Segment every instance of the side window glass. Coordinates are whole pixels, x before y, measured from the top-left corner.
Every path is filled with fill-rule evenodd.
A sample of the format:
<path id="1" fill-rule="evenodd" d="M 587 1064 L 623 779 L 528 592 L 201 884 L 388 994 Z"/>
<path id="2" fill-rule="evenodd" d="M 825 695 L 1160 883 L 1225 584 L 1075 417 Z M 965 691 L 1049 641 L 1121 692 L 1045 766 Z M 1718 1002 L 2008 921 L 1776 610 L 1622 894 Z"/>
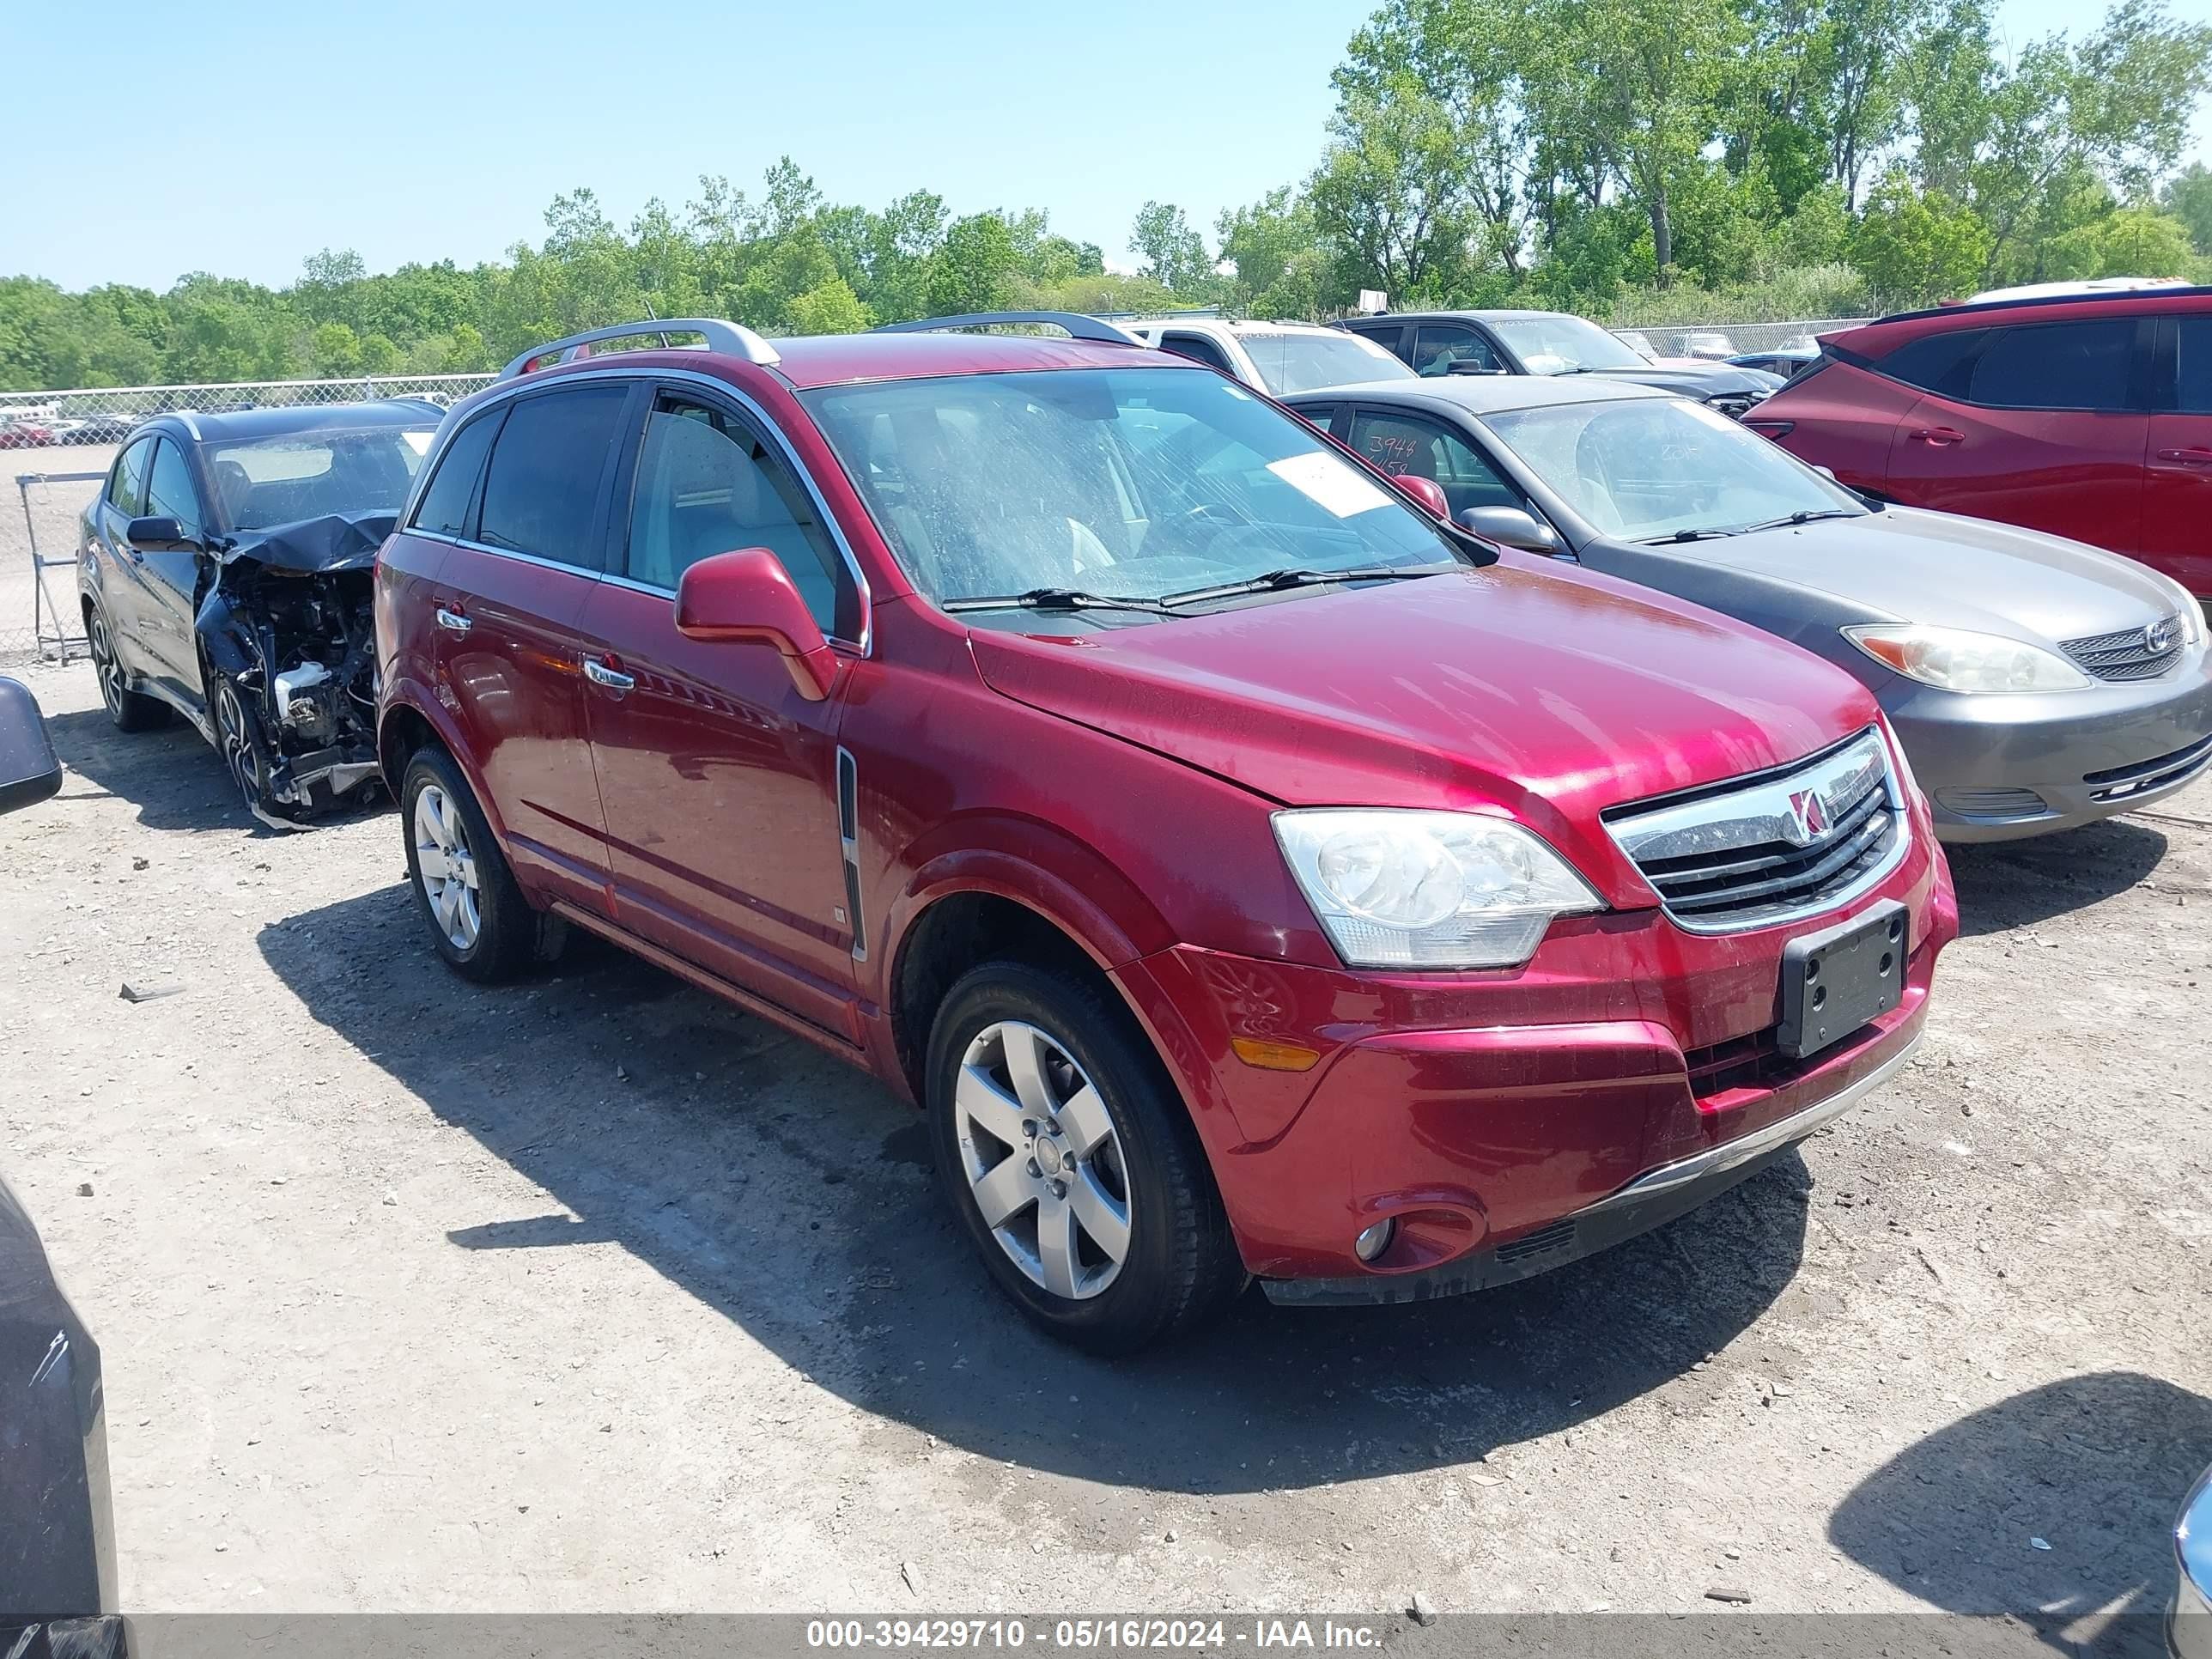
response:
<path id="1" fill-rule="evenodd" d="M 2178 355 L 2175 411 L 2193 414 L 2212 414 L 2212 316 L 2196 316 L 2176 319 Z"/>
<path id="2" fill-rule="evenodd" d="M 601 562 L 591 539 L 599 487 L 610 449 L 618 439 L 620 416 L 630 389 L 625 383 L 595 383 L 521 398 L 513 404 L 494 446 L 484 484 L 477 538 L 489 546 L 520 551 L 578 568 L 596 569 Z"/>
<path id="3" fill-rule="evenodd" d="M 415 514 L 411 527 L 435 534 L 463 537 L 468 534 L 468 516 L 479 475 L 505 410 L 495 409 L 474 418 L 459 431 L 447 444 Z"/>
<path id="4" fill-rule="evenodd" d="M 126 517 L 140 516 L 144 499 L 145 480 L 155 441 L 149 437 L 130 446 L 119 457 L 111 477 L 106 497 L 117 512 Z"/>
<path id="5" fill-rule="evenodd" d="M 195 486 L 181 452 L 173 442 L 165 439 L 158 443 L 148 483 L 146 514 L 176 518 L 187 538 L 199 540 L 203 536 L 203 518 Z"/>
<path id="6" fill-rule="evenodd" d="M 1997 332 L 1975 364 L 1968 396 L 1971 402 L 1991 407 L 2121 411 L 2129 406 L 2130 371 L 2136 331 L 2134 319 L 2108 319 L 2008 328 Z"/>
<path id="7" fill-rule="evenodd" d="M 1922 336 L 1905 343 L 1877 362 L 1875 367 L 1886 376 L 1942 396 L 1962 400 L 1975 358 L 1992 331 L 1986 329 L 1966 329 Z"/>
<path id="8" fill-rule="evenodd" d="M 1367 339 L 1388 350 L 1402 360 L 1408 360 L 1407 340 L 1407 329 L 1402 325 L 1349 326 L 1347 331 Z"/>
<path id="9" fill-rule="evenodd" d="M 684 570 L 702 558 L 725 552 L 764 546 L 776 555 L 825 635 L 857 635 L 857 617 L 840 617 L 840 599 L 849 588 L 841 556 L 809 497 L 781 461 L 741 421 L 724 411 L 672 394 L 662 394 L 649 417 L 638 461 L 628 537 L 627 573 L 634 581 L 673 590 Z"/>
<path id="10" fill-rule="evenodd" d="M 1412 366 L 1422 376 L 1438 376 L 1449 374 L 1451 362 L 1472 360 L 1486 372 L 1495 372 L 1503 367 L 1492 348 L 1471 328 L 1463 325 L 1423 325 L 1418 331 L 1416 349 Z"/>
<path id="11" fill-rule="evenodd" d="M 1225 356 L 1215 343 L 1203 337 L 1184 332 L 1165 334 L 1160 348 L 1232 374 L 1234 371 Z"/>
<path id="12" fill-rule="evenodd" d="M 1429 421 L 1362 412 L 1355 416 L 1352 434 L 1352 446 L 1387 472 L 1428 477 L 1443 486 L 1455 514 L 1474 506 L 1522 506 L 1522 495 L 1479 453 L 1457 434 Z"/>

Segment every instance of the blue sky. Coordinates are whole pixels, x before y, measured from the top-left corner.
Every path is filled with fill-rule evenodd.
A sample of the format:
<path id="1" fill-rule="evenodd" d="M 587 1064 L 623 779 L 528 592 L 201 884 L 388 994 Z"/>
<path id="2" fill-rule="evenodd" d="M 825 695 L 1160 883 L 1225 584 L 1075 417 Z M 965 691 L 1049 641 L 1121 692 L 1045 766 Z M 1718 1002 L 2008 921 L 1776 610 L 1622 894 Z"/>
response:
<path id="1" fill-rule="evenodd" d="M 1133 212 L 1149 197 L 1181 203 L 1200 224 L 1311 167 L 1331 102 L 1327 78 L 1370 0 L 1121 1 L 1111 8 L 842 0 L 818 8 L 673 0 L 625 9 L 600 0 L 405 7 L 338 0 L 232 0 L 182 7 L 168 0 L 0 0 L 0 70 L 10 138 L 0 157 L 0 275 L 30 271 L 75 287 L 117 279 L 161 288 L 196 268 L 283 283 L 311 250 L 353 246 L 374 269 L 447 256 L 469 264 L 542 233 L 542 211 L 556 193 L 588 185 L 620 225 L 656 193 L 680 207 L 704 172 L 750 189 L 780 154 L 790 153 L 832 199 L 878 206 L 916 186 L 938 190 L 957 212 L 1039 206 L 1062 234 L 1101 244 L 1118 265 Z M 2081 0 L 2004 0 L 2003 28 L 2014 43 L 2095 18 Z M 2212 119 L 2199 112 L 2196 155 L 2212 160 Z M 2212 19 L 2212 0 L 2177 0 L 2178 15 Z"/>

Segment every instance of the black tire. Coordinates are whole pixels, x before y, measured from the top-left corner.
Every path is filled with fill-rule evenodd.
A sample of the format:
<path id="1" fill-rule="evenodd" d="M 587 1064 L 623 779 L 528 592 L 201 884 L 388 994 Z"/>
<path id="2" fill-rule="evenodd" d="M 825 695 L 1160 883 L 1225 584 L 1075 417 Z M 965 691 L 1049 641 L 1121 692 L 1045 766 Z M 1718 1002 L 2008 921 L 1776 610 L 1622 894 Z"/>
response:
<path id="1" fill-rule="evenodd" d="M 973 969 L 954 984 L 942 1002 L 932 1030 L 927 1073 L 927 1105 L 939 1183 L 992 1276 L 1030 1319 L 1051 1334 L 1092 1353 L 1122 1356 L 1187 1333 L 1223 1308 L 1243 1289 L 1247 1279 L 1205 1152 L 1185 1106 L 1142 1030 L 1108 991 L 1060 974 L 1013 962 L 993 962 Z M 1088 1075 L 1111 1118 L 1127 1186 L 1130 1240 L 1119 1271 L 1099 1293 L 1079 1299 L 1049 1292 L 1015 1263 L 983 1218 L 963 1165 L 954 1089 L 970 1044 L 994 1024 L 1011 1019 L 1037 1027 Z"/>
<path id="2" fill-rule="evenodd" d="M 416 752 L 404 769 L 400 791 L 401 821 L 411 890 L 439 955 L 460 975 L 480 983 L 501 983 L 524 976 L 546 953 L 543 946 L 552 935 L 545 919 L 524 896 L 460 768 L 443 749 L 433 744 Z M 417 853 L 417 811 L 424 791 L 434 787 L 455 813 L 477 875 L 475 896 L 477 927 L 471 941 L 457 944 L 434 907 Z"/>
<path id="3" fill-rule="evenodd" d="M 210 687 L 209 713 L 217 753 L 244 807 L 257 817 L 283 830 L 298 819 L 300 811 L 294 805 L 270 800 L 258 714 L 248 697 L 226 675 L 203 665 L 204 682 Z"/>
<path id="4" fill-rule="evenodd" d="M 154 730 L 167 723 L 170 708 L 160 700 L 128 690 L 110 629 L 97 605 L 88 601 L 86 607 L 87 635 L 89 653 L 98 678 L 104 704 L 113 726 L 127 733 Z"/>

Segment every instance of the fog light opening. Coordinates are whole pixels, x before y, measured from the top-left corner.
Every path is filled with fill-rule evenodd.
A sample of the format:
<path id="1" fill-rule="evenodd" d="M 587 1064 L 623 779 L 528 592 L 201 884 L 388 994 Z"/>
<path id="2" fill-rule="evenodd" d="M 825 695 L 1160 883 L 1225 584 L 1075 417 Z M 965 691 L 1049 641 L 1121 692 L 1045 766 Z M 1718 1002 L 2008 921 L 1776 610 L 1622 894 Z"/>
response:
<path id="1" fill-rule="evenodd" d="M 1364 1262 L 1371 1263 L 1383 1255 L 1394 1240 L 1397 1224 L 1395 1217 L 1375 1223 L 1359 1233 L 1354 1242 L 1355 1255 Z"/>

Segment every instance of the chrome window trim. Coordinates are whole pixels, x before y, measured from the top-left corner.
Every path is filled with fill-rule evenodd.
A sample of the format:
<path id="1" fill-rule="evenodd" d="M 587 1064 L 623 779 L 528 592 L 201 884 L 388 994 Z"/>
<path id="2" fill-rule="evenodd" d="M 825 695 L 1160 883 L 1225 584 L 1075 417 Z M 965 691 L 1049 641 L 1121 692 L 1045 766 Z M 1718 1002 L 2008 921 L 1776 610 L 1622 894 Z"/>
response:
<path id="1" fill-rule="evenodd" d="M 872 592 L 859 562 L 822 492 L 777 423 L 755 398 L 727 380 L 693 370 L 671 368 L 641 368 L 609 364 L 606 368 L 574 370 L 552 381 L 529 377 L 496 384 L 476 395 L 484 400 L 469 408 L 471 421 L 500 403 L 585 380 L 617 380 L 635 382 L 683 382 L 732 400 L 769 440 L 808 495 L 854 582 L 860 604 L 860 629 L 857 640 L 828 635 L 830 644 L 845 647 L 866 659 L 872 655 Z M 406 503 L 403 533 L 582 575 L 672 599 L 673 591 L 635 582 L 616 573 L 585 568 L 413 527 L 422 483 L 433 471 L 433 457 L 426 456 L 416 489 Z M 441 459 L 446 443 L 434 445 L 434 454 Z"/>
<path id="2" fill-rule="evenodd" d="M 1650 888 L 1671 923 L 1687 933 L 1716 936 L 1757 931 L 1839 913 L 1866 895 L 1901 866 L 1912 841 L 1911 814 L 1887 739 L 1878 726 L 1871 726 L 1823 752 L 1735 784 L 1724 780 L 1703 790 L 1692 800 L 1639 811 L 1632 802 L 1607 810 L 1604 821 L 1609 836 Z M 1718 801 L 1740 799 L 1749 811 L 1770 806 L 1777 822 L 1788 814 L 1790 794 L 1807 787 L 1808 776 L 1824 764 L 1838 762 L 1869 740 L 1875 746 L 1881 779 L 1894 826 L 1892 844 L 1883 858 L 1845 888 L 1811 902 L 1737 919 L 1704 921 L 1677 914 L 1642 871 L 1638 852 L 1662 838 L 1711 819 L 1711 809 Z"/>

